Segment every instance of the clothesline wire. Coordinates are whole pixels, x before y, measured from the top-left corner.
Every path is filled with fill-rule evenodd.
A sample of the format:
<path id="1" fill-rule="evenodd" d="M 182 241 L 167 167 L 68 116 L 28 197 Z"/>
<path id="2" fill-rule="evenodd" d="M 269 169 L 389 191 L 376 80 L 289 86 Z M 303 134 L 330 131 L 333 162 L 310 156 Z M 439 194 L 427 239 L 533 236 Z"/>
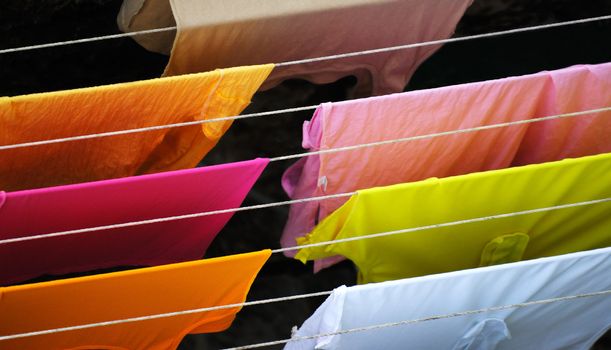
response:
<path id="1" fill-rule="evenodd" d="M 316 109 L 319 105 L 298 107 L 271 111 L 261 112 L 232 116 L 185 122 L 162 125 L 129 129 L 91 134 L 74 136 L 45 140 L 20 143 L 0 146 L 0 151 L 5 150 L 51 144 L 90 139 L 115 136 L 152 131 L 181 127 L 200 125 L 208 123 L 228 121 L 275 115 Z"/>
<path id="2" fill-rule="evenodd" d="M 337 198 L 348 197 L 357 192 L 344 193 L 307 198 L 284 201 L 234 208 L 224 209 L 197 213 L 173 216 L 122 223 L 70 230 L 52 233 L 29 236 L 0 240 L 0 245 L 27 241 L 46 238 L 65 236 L 89 232 L 106 230 L 136 226 L 178 220 L 188 219 L 207 216 L 231 213 L 259 209 L 316 201 Z"/>
<path id="3" fill-rule="evenodd" d="M 443 39 L 418 43 L 410 44 L 346 53 L 315 58 L 313 58 L 276 63 L 276 66 L 286 66 L 328 60 L 392 51 L 407 49 L 426 46 L 450 43 L 462 41 L 493 37 L 532 31 L 559 27 L 586 23 L 611 19 L 611 15 L 600 16 L 568 21 L 525 27 L 513 29 L 453 38 Z M 171 26 L 162 28 L 143 30 L 131 32 L 92 37 L 72 40 L 10 48 L 0 50 L 0 54 L 19 52 L 63 46 L 71 45 L 122 38 L 158 33 L 177 30 L 177 26 Z"/>
<path id="4" fill-rule="evenodd" d="M 359 241 L 368 239 L 395 235 L 445 227 L 456 226 L 466 224 L 499 219 L 519 216 L 549 211 L 606 203 L 611 201 L 611 197 L 598 199 L 580 202 L 526 210 L 508 213 L 499 214 L 481 217 L 454 221 L 411 228 L 402 229 L 344 238 L 327 241 L 306 244 L 290 247 L 281 248 L 272 250 L 272 253 L 278 253 L 328 245 L 355 241 Z"/>
<path id="5" fill-rule="evenodd" d="M 240 303 L 208 307 L 165 313 L 108 321 L 72 326 L 15 334 L 0 336 L 0 341 L 28 337 L 69 331 L 97 327 L 105 326 L 170 317 L 237 307 L 275 303 L 277 302 L 329 295 L 332 291 L 321 292 L 276 298 Z M 601 199 L 554 206 L 502 214 L 457 221 L 406 229 L 373 234 L 359 237 L 364 239 L 404 233 L 430 229 L 434 228 L 458 225 L 494 219 L 512 217 L 547 211 L 557 210 L 569 208 L 596 204 L 600 203 L 611 202 L 611 197 Z M 278 253 L 290 250 L 295 250 L 310 247 L 333 244 L 355 240 L 356 239 L 341 239 L 287 248 L 273 250 L 272 253 Z"/>
<path id="6" fill-rule="evenodd" d="M 478 309 L 432 316 L 415 319 L 379 324 L 342 330 L 326 333 L 322 333 L 309 336 L 297 336 L 290 338 L 274 341 L 260 343 L 221 349 L 224 350 L 245 350 L 284 344 L 290 342 L 308 340 L 337 335 L 376 330 L 386 328 L 439 320 L 485 313 L 494 312 L 525 307 L 555 303 L 593 297 L 607 296 L 611 294 L 611 290 L 605 290 L 597 292 L 585 293 L 567 296 L 539 300 Z"/>
<path id="7" fill-rule="evenodd" d="M 515 121 L 487 125 L 469 128 L 459 129 L 448 131 L 408 137 L 393 139 L 361 144 L 341 147 L 318 150 L 271 158 L 269 162 L 281 161 L 315 155 L 348 151 L 378 146 L 433 138 L 487 130 L 544 121 L 557 119 L 561 119 L 581 116 L 592 113 L 596 113 L 610 111 L 611 107 L 604 107 L 590 110 L 561 114 L 537 118 L 519 120 Z"/>
<path id="8" fill-rule="evenodd" d="M 0 245 L 55 237 L 65 236 L 90 232 L 137 226 L 156 223 L 195 218 L 200 217 L 261 209 L 295 204 L 316 201 L 347 197 L 354 195 L 356 192 L 343 193 L 305 198 L 248 206 L 195 213 L 143 220 L 99 226 L 26 236 L 0 240 Z M 581 116 L 592 113 L 607 111 L 611 110 L 611 106 L 597 109 L 563 114 L 504 123 L 488 125 L 477 127 L 430 134 L 376 142 L 351 146 L 347 146 L 272 158 L 269 161 L 278 161 L 319 154 L 353 150 L 363 148 L 424 139 L 485 130 L 548 120 Z"/>
<path id="9" fill-rule="evenodd" d="M 142 35 L 159 33 L 174 30 L 176 30 L 176 26 L 144 30 L 132 32 L 115 34 L 100 36 L 78 39 L 56 42 L 32 45 L 5 49 L 0 50 L 0 54 L 19 52 L 49 48 L 79 44 L 113 39 L 124 38 Z"/>
<path id="10" fill-rule="evenodd" d="M 246 306 L 250 306 L 296 300 L 330 295 L 332 291 L 319 292 L 275 298 L 239 303 L 223 305 L 173 312 L 116 320 L 101 322 L 65 327 L 10 335 L 0 336 L 0 341 L 50 334 L 99 327 L 157 319 L 197 313 L 208 312 L 234 308 L 240 308 Z"/>
<path id="11" fill-rule="evenodd" d="M 304 59 L 284 62 L 276 64 L 277 67 L 286 66 L 330 60 L 352 57 L 356 56 L 374 54 L 421 47 L 459 42 L 477 39 L 488 38 L 537 30 L 546 29 L 603 20 L 611 19 L 611 15 L 593 17 L 584 19 L 561 22 L 520 28 L 467 36 L 452 38 L 436 40 L 418 43 L 401 45 L 383 48 L 359 51 L 355 52 L 332 55 L 314 58 Z"/>

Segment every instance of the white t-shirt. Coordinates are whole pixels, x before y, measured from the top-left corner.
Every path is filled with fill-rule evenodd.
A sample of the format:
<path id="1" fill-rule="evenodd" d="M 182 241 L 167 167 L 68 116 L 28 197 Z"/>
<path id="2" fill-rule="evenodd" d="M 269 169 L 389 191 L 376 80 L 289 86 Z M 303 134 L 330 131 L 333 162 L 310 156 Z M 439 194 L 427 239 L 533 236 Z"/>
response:
<path id="1" fill-rule="evenodd" d="M 295 337 L 335 332 L 342 330 L 466 311 L 607 290 L 611 288 L 611 248 L 595 250 L 494 266 L 400 280 L 349 287 L 338 287 L 297 332 Z M 450 349 L 456 350 L 493 349 L 588 349 L 611 325 L 611 295 L 603 295 L 491 312 L 447 318 L 287 343 L 286 350 L 305 349 Z"/>

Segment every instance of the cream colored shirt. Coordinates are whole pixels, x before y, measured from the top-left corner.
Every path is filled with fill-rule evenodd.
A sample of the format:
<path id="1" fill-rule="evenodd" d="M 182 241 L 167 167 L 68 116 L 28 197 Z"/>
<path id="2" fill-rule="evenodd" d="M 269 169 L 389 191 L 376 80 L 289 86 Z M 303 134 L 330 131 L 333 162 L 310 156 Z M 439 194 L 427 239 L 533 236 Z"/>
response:
<path id="1" fill-rule="evenodd" d="M 178 29 L 164 75 L 174 75 L 249 64 L 276 63 L 447 38 L 452 35 L 455 26 L 472 0 L 447 0 L 433 1 L 411 0 L 315 0 L 303 1 L 269 0 L 263 1 L 241 0 L 220 1 L 214 0 L 125 0 L 118 18 L 119 26 L 123 31 L 133 31 L 177 25 Z M 354 95 L 379 95 L 402 91 L 417 67 L 440 46 L 434 45 L 410 49 L 280 67 L 276 67 L 262 88 L 270 88 L 287 79 L 298 78 L 317 83 L 329 83 L 353 74 L 358 80 Z M 169 53 L 172 40 L 172 32 L 133 37 L 146 48 L 155 52 Z M 170 4 L 173 17 L 169 16 Z"/>

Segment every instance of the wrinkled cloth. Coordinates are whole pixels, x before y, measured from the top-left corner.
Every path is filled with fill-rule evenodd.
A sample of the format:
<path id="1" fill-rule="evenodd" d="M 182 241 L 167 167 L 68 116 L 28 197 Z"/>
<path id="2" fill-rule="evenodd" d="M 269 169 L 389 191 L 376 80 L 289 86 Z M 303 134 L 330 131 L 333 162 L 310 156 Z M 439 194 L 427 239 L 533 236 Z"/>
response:
<path id="1" fill-rule="evenodd" d="M 159 314 L 244 302 L 251 285 L 259 271 L 271 254 L 270 249 L 257 252 L 98 275 L 10 287 L 0 288 L 0 335 L 6 335 Z M 230 308 L 78 330 L 0 341 L 0 348 L 7 350 L 43 350 L 83 349 L 134 350 L 175 350 L 186 334 L 219 332 L 229 328 L 240 307 Z"/>
<path id="2" fill-rule="evenodd" d="M 252 96 L 273 68 L 272 64 L 263 66 L 241 67 L 183 76 L 12 97 L 0 97 L 0 145 L 5 145 L 177 123 L 218 118 L 239 114 L 249 103 Z M 216 144 L 231 124 L 231 120 L 197 125 L 44 145 L 0 151 L 0 190 L 11 191 L 100 180 L 194 167 Z"/>
<path id="3" fill-rule="evenodd" d="M 248 161 L 184 170 L 72 185 L 5 193 L 0 191 L 0 240 L 15 238 L 25 238 L 42 234 L 117 224 L 239 207 L 245 197 L 268 163 L 268 158 Z M 232 216 L 232 212 L 220 214 L 97 231 L 4 244 L 0 244 L 0 284 L 14 283 L 47 274 L 64 274 L 125 265 L 148 266 L 200 259 L 214 238 Z"/>
<path id="4" fill-rule="evenodd" d="M 433 225 L 607 198 L 611 197 L 611 183 L 601 179 L 608 179 L 611 172 L 611 153 L 444 178 L 435 178 L 414 182 L 357 191 L 344 205 L 324 220 L 310 234 L 298 240 L 300 245 Z M 359 283 L 378 282 L 472 268 L 611 246 L 611 202 L 594 204 L 499 218 L 456 225 L 448 225 L 398 234 L 300 249 L 295 258 L 305 261 L 341 255 L 353 261 L 359 269 Z"/>
<path id="5" fill-rule="evenodd" d="M 608 277 L 611 266 L 611 248 L 596 250 L 503 265 L 352 287 L 338 287 L 296 333 L 294 337 L 307 336 L 388 323 L 420 319 L 468 311 L 603 291 L 611 289 L 611 281 Z M 611 297 L 603 295 L 577 299 L 433 320 L 287 343 L 285 350 L 327 349 L 395 349 L 512 350 L 516 349 L 531 350 L 547 349 L 587 350 L 611 327 Z"/>
<path id="6" fill-rule="evenodd" d="M 150 50 L 167 54 L 171 47 L 171 56 L 164 75 L 175 75 L 247 64 L 276 63 L 449 38 L 472 0 L 450 0 L 432 1 L 410 0 L 319 0 L 299 1 L 269 0 L 262 2 L 247 0 L 216 1 L 212 0 L 125 0 L 117 20 L 122 31 L 130 31 L 177 26 L 177 33 L 172 45 L 172 32 L 135 36 L 135 40 Z M 320 84 L 329 83 L 350 75 L 356 76 L 358 82 L 353 93 L 358 96 L 379 95 L 402 91 L 417 67 L 441 46 L 431 45 L 415 48 L 318 62 L 276 67 L 262 88 L 270 88 L 287 79 L 299 78 Z M 174 19 L 169 17 L 170 4 Z"/>
<path id="7" fill-rule="evenodd" d="M 303 147 L 311 151 L 321 150 L 437 133 L 501 123 L 524 120 L 611 106 L 611 63 L 597 65 L 582 65 L 554 71 L 490 81 L 473 83 L 344 102 L 321 104 L 310 121 L 304 124 Z M 349 192 L 374 187 L 421 180 L 431 177 L 443 177 L 501 168 L 611 152 L 611 111 L 580 116 L 410 141 L 346 151 L 309 156 L 301 159 L 288 169 L 283 176 L 283 187 L 291 199 L 295 199 Z M 294 246 L 297 238 L 312 230 L 314 226 L 347 201 L 344 197 L 321 201 L 292 204 L 281 241 L 283 247 Z M 315 262 L 317 270 L 333 263 L 336 259 Z"/>

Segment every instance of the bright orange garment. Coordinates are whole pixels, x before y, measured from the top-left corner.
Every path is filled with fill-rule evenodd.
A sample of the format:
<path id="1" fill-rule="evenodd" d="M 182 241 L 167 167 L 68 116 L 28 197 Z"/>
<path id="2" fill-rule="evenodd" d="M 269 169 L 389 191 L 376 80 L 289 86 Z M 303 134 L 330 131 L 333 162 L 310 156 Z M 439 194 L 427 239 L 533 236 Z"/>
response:
<path id="1" fill-rule="evenodd" d="M 0 97 L 0 145 L 3 145 L 175 123 L 237 115 L 249 104 L 251 97 L 272 70 L 273 64 L 216 70 L 212 72 L 87 88 L 12 97 Z M 0 151 L 0 190 L 9 191 L 98 180 L 193 167 L 212 149 L 230 125 L 230 121 L 199 125 L 77 141 Z"/>
<path id="2" fill-rule="evenodd" d="M 0 289 L 0 336 L 135 317 L 237 303 L 243 302 L 256 275 L 271 253 L 270 249 L 258 252 L 126 271 L 4 288 Z M 229 327 L 240 307 L 227 309 L 106 326 L 0 341 L 0 349 L 6 350 L 67 349 L 111 349 L 148 350 L 175 349 L 187 333 L 204 333 L 221 331 Z"/>

